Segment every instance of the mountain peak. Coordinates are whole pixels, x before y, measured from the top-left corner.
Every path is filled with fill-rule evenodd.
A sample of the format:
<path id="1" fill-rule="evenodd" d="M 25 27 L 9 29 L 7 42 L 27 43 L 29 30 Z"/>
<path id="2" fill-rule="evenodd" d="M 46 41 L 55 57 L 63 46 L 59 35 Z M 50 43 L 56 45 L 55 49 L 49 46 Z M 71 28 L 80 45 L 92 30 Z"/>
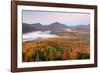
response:
<path id="1" fill-rule="evenodd" d="M 70 28 L 65 24 L 63 24 L 58 22 L 54 22 L 54 23 L 49 24 L 48 27 L 54 29 L 61 29 Z"/>
<path id="2" fill-rule="evenodd" d="M 43 25 L 40 23 L 33 23 L 33 25 Z"/>
<path id="3" fill-rule="evenodd" d="M 55 22 L 53 23 L 50 24 L 61 24 L 63 23 Z"/>
<path id="4" fill-rule="evenodd" d="M 60 23 L 58 22 L 53 22 L 56 23 Z"/>

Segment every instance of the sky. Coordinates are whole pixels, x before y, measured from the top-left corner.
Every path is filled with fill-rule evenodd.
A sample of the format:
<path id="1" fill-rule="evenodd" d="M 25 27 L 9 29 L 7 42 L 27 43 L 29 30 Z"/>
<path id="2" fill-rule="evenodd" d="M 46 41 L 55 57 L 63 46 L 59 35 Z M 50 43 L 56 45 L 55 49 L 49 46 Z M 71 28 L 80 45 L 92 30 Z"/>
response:
<path id="1" fill-rule="evenodd" d="M 36 23 L 40 23 L 44 25 L 48 25 L 52 23 L 57 22 L 71 26 L 74 25 L 86 25 L 90 24 L 90 14 L 86 13 L 78 13 L 64 12 L 57 12 L 43 11 L 28 10 L 24 10 L 23 9 L 22 14 L 23 23 L 33 24 Z"/>

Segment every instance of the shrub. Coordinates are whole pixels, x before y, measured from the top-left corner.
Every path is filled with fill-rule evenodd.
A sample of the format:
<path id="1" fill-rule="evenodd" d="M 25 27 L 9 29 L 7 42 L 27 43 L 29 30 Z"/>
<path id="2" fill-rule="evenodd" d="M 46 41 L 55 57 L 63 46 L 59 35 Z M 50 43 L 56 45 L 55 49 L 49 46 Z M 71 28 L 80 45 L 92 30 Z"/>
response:
<path id="1" fill-rule="evenodd" d="M 90 57 L 90 55 L 85 53 L 79 53 L 77 60 L 78 59 L 89 59 Z"/>

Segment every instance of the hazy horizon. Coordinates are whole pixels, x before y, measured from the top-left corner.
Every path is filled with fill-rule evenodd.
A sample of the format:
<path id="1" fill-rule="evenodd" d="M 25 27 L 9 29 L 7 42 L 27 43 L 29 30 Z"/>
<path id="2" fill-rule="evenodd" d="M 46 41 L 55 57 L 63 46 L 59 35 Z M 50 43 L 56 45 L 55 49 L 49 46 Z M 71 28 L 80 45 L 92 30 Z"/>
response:
<path id="1" fill-rule="evenodd" d="M 29 24 L 39 23 L 43 25 L 48 25 L 52 23 L 58 22 L 62 24 L 65 24 L 69 26 L 78 25 L 86 25 L 90 24 L 90 14 L 86 13 L 78 13 L 64 12 L 57 12 L 45 11 L 41 11 L 27 10 L 23 10 L 22 13 L 22 19 L 23 21 L 21 22 Z"/>

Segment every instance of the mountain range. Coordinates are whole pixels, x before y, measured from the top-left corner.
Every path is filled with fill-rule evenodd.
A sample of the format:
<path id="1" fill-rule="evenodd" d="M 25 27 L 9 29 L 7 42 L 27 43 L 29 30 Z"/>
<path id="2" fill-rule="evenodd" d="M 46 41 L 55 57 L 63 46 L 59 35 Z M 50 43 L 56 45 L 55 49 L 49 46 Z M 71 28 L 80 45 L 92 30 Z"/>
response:
<path id="1" fill-rule="evenodd" d="M 57 22 L 53 22 L 55 23 L 52 23 L 48 25 L 44 25 L 40 23 L 36 23 L 32 24 L 22 23 L 22 32 L 25 33 L 33 31 L 38 31 L 38 30 L 42 31 L 49 30 L 55 30 L 53 31 L 58 30 L 70 29 L 75 30 L 82 30 L 89 31 L 90 25 L 89 24 L 87 25 L 82 25 L 68 26 L 68 25 Z"/>

